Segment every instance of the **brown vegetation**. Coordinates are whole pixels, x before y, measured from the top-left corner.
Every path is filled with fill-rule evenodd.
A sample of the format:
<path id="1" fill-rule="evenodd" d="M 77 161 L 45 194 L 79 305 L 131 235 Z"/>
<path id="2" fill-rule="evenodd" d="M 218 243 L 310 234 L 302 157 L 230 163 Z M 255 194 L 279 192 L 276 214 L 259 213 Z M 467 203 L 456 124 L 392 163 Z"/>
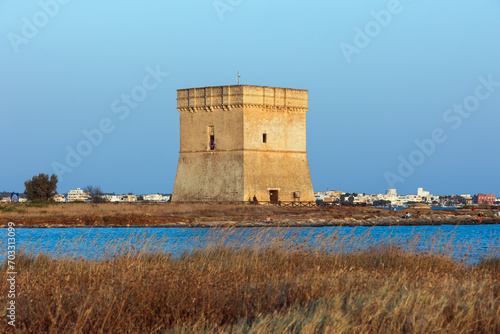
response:
<path id="1" fill-rule="evenodd" d="M 287 219 L 353 219 L 360 220 L 382 217 L 401 216 L 403 212 L 394 212 L 366 207 L 345 207 L 329 206 L 308 208 L 300 207 L 295 208 L 245 204 L 197 203 L 175 204 L 171 203 L 155 204 L 127 204 L 123 203 L 117 204 L 66 203 L 54 204 L 31 204 L 8 204 L 0 205 L 0 226 L 6 226 L 9 221 L 15 222 L 17 226 L 171 226 L 188 226 L 196 222 L 244 221 L 249 222 L 264 221 L 268 214 L 276 221 Z M 469 215 L 475 213 L 468 210 L 464 212 L 443 210 L 438 212 L 428 210 L 422 214 L 427 216 L 446 215 Z M 415 214 L 417 210 L 409 209 L 407 210 Z M 493 216 L 487 210 L 486 217 Z"/>
<path id="2" fill-rule="evenodd" d="M 122 203 L 116 204 L 65 203 L 57 204 L 31 206 L 27 204 L 12 204 L 0 206 L 0 224 L 5 224 L 10 220 L 26 226 L 47 222 L 57 224 L 70 225 L 74 224 L 93 225 L 106 223 L 124 225 L 165 224 L 182 222 L 187 223 L 195 221 L 262 221 L 269 214 L 275 219 L 293 218 L 298 219 L 323 218 L 365 217 L 388 215 L 392 214 L 387 210 L 380 210 L 369 208 L 341 207 L 303 208 L 285 208 L 273 206 L 242 204 L 203 203 L 175 204 L 171 203 L 157 204 L 126 204 Z"/>
<path id="3" fill-rule="evenodd" d="M 20 332 L 43 333 L 80 333 L 115 332 L 168 333 L 327 333 L 394 332 L 417 333 L 439 332 L 458 333 L 492 333 L 500 331 L 500 267 L 497 257 L 472 266 L 457 262 L 443 254 L 427 254 L 416 251 L 416 243 L 401 245 L 395 240 L 387 240 L 381 245 L 365 250 L 349 248 L 366 242 L 338 235 L 316 237 L 318 248 L 310 249 L 280 235 L 267 238 L 264 231 L 243 243 L 227 243 L 227 238 L 233 231 L 222 230 L 211 235 L 205 247 L 179 257 L 140 251 L 94 261 L 75 259 L 53 259 L 43 255 L 36 257 L 25 255 L 17 259 L 17 288 L 18 292 L 16 329 Z M 5 305 L 7 288 L 5 264 L 1 269 L 0 290 L 0 306 Z M 330 252 L 339 245 L 350 252 Z M 10 330 L 9 326 L 0 326 L 2 333 Z M 249 244 L 260 244 L 257 249 Z"/>

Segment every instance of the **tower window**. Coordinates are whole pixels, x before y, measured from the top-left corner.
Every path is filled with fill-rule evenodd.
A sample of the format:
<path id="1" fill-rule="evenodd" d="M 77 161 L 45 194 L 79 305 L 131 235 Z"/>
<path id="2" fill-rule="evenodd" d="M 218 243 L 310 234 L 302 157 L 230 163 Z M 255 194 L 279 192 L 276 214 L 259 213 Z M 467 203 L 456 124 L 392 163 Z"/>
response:
<path id="1" fill-rule="evenodd" d="M 214 126 L 209 126 L 208 129 L 208 146 L 209 150 L 215 150 L 215 141 L 214 130 Z"/>
<path id="2" fill-rule="evenodd" d="M 263 135 L 263 143 L 267 143 L 267 135 L 265 132 Z"/>

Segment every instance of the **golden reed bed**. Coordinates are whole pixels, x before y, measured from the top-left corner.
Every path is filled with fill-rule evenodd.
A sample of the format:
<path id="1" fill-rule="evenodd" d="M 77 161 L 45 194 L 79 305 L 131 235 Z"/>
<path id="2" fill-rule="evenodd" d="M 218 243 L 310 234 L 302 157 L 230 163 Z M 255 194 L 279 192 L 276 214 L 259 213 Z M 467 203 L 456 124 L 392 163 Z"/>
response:
<path id="1" fill-rule="evenodd" d="M 130 252 L 113 252 L 114 247 L 120 248 L 120 244 L 110 245 L 103 258 L 97 261 L 69 258 L 54 259 L 45 255 L 33 256 L 26 254 L 17 259 L 17 287 L 18 293 L 16 331 L 21 333 L 325 333 L 500 333 L 500 262 L 492 250 L 491 257 L 473 266 L 453 260 L 445 244 L 442 253 L 423 253 L 418 250 L 418 235 L 411 242 L 403 243 L 389 238 L 377 244 L 368 235 L 357 237 L 338 234 L 313 236 L 317 248 L 311 249 L 284 234 L 261 232 L 244 240 L 231 241 L 237 230 L 215 230 L 203 239 L 196 240 L 200 246 L 193 252 L 176 257 L 160 253 L 158 249 L 147 247 L 140 249 L 129 248 Z M 0 306 L 5 305 L 7 289 L 6 268 L 4 264 L 1 269 L 0 290 Z M 0 332 L 14 332 L 10 326 L 0 326 Z M 435 236 L 427 245 L 439 242 L 441 236 Z M 473 252 L 475 245 L 464 245 L 467 252 Z M 364 250 L 359 247 L 370 243 L 377 245 Z M 349 250 L 340 253 L 331 249 Z"/>

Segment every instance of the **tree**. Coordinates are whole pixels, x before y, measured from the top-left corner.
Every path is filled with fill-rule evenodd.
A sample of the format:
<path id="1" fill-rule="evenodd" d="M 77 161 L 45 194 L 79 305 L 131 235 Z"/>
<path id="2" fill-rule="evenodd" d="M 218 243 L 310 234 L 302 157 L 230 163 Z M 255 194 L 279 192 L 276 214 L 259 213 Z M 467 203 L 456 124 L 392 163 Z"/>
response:
<path id="1" fill-rule="evenodd" d="M 84 192 L 88 194 L 90 198 L 92 203 L 101 203 L 105 202 L 104 194 L 101 190 L 99 186 L 95 186 L 89 185 L 84 188 Z"/>
<path id="2" fill-rule="evenodd" d="M 373 206 L 387 206 L 391 204 L 391 201 L 389 200 L 377 200 L 373 202 Z"/>
<path id="3" fill-rule="evenodd" d="M 25 193 L 28 200 L 33 201 L 35 200 L 48 201 L 52 200 L 57 193 L 57 185 L 58 179 L 56 175 L 52 174 L 50 178 L 47 174 L 42 173 L 37 176 L 34 176 L 32 179 L 25 182 Z"/>
<path id="4" fill-rule="evenodd" d="M 345 193 L 340 196 L 340 201 L 342 202 L 346 201 L 346 197 L 347 199 L 350 195 L 349 193 Z"/>
<path id="5" fill-rule="evenodd" d="M 137 201 L 144 201 L 144 197 L 145 196 L 142 195 L 138 196 Z"/>

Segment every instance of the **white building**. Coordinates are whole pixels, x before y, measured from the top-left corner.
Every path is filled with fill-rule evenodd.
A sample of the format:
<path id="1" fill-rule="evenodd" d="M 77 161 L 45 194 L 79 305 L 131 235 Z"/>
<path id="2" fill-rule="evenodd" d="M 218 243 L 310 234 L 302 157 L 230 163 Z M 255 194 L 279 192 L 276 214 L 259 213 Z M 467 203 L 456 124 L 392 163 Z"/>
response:
<path id="1" fill-rule="evenodd" d="M 321 193 L 315 193 L 315 200 L 319 200 L 323 201 L 325 197 L 329 197 L 323 192 Z"/>
<path id="2" fill-rule="evenodd" d="M 68 192 L 67 198 L 68 202 L 79 201 L 85 201 L 89 199 L 89 195 L 79 188 L 75 189 L 77 190 L 70 190 L 69 194 Z"/>
<path id="3" fill-rule="evenodd" d="M 146 201 L 158 202 L 162 201 L 163 196 L 160 194 L 148 194 L 150 195 L 145 195 L 143 196 L 143 200 Z"/>
<path id="4" fill-rule="evenodd" d="M 421 197 L 425 197 L 430 196 L 430 195 L 429 191 L 424 191 L 423 188 L 418 188 L 417 191 L 417 196 Z"/>
<path id="5" fill-rule="evenodd" d="M 66 199 L 64 194 L 56 194 L 54 197 L 54 201 L 57 202 L 66 202 Z"/>
<path id="6" fill-rule="evenodd" d="M 128 195 L 122 195 L 121 197 L 121 201 L 124 202 L 137 202 L 137 197 L 139 196 L 130 194 Z"/>
<path id="7" fill-rule="evenodd" d="M 385 194 L 386 195 L 381 196 L 381 198 L 378 196 L 377 200 L 383 200 L 390 201 L 393 206 L 401 205 L 400 196 L 397 195 L 397 189 L 388 189 Z"/>
<path id="8" fill-rule="evenodd" d="M 397 196 L 397 189 L 389 189 L 387 190 L 385 195 L 388 196 L 398 197 Z"/>
<path id="9" fill-rule="evenodd" d="M 122 200 L 122 195 L 105 195 L 105 199 L 109 202 L 121 202 Z"/>
<path id="10" fill-rule="evenodd" d="M 373 203 L 372 196 L 370 195 L 358 194 L 358 196 L 354 198 L 354 203 L 362 203 L 371 204 Z"/>

